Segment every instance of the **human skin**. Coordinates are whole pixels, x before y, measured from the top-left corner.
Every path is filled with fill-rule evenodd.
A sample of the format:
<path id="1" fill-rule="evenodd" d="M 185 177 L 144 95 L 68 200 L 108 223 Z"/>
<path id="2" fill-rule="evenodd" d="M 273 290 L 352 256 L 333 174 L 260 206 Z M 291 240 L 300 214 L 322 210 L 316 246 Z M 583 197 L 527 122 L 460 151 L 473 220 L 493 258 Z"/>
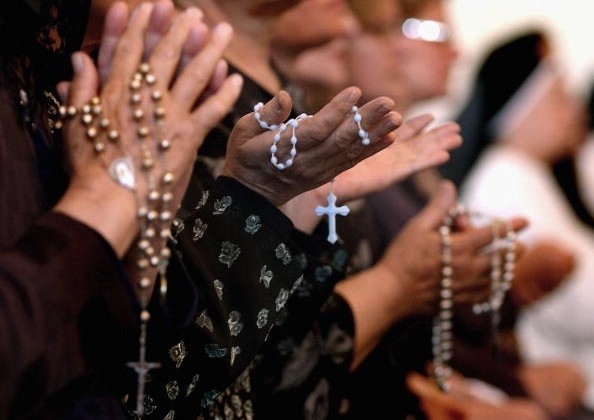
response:
<path id="1" fill-rule="evenodd" d="M 99 63 L 98 68 L 111 67 L 111 76 L 100 85 L 100 74 L 89 57 L 83 53 L 75 53 L 73 57 L 74 78 L 70 84 L 62 84 L 59 88 L 68 104 L 79 107 L 98 94 L 102 99 L 103 114 L 112 121 L 118 121 L 123 150 L 133 150 L 132 142 L 135 137 L 131 124 L 121 124 L 127 120 L 132 121 L 131 111 L 126 99 L 129 93 L 127 86 L 122 80 L 130 80 L 144 53 L 143 33 L 147 29 L 162 37 L 148 58 L 170 108 L 166 120 L 170 136 L 175 142 L 171 155 L 171 168 L 176 178 L 183 182 L 190 162 L 190 157 L 201 143 L 208 127 L 212 126 L 224 115 L 235 100 L 241 87 L 241 80 L 235 76 L 228 79 L 217 95 L 213 96 L 200 106 L 194 107 L 194 102 L 206 87 L 211 74 L 215 70 L 232 33 L 229 26 L 219 31 L 174 81 L 178 60 L 163 61 L 156 58 L 166 50 L 177 51 L 177 58 L 183 54 L 183 46 L 194 27 L 196 31 L 203 33 L 206 29 L 194 11 L 186 14 L 179 20 L 179 28 L 165 35 L 162 27 L 153 25 L 162 18 L 166 20 L 171 18 L 171 2 L 160 2 L 154 6 L 147 3 L 144 7 L 137 9 L 130 25 L 126 27 L 128 19 L 128 7 L 122 3 L 115 4 L 107 17 L 104 49 L 100 54 L 105 60 Z M 84 142 L 82 147 L 78 139 L 85 137 L 83 125 L 73 120 L 65 125 L 64 132 L 67 140 L 72 177 L 70 186 L 63 197 L 56 205 L 55 209 L 91 226 L 104 236 L 119 256 L 123 256 L 137 234 L 136 201 L 132 193 L 111 180 L 101 161 Z M 104 159 L 109 162 L 119 153 L 113 149 L 108 149 Z M 203 72 L 200 84 L 192 80 L 199 72 Z M 174 203 L 182 200 L 179 188 Z M 141 192 L 145 187 L 140 179 L 138 188 Z M 220 106 L 210 106 L 220 100 Z M 166 88 L 172 81 L 171 88 Z"/>

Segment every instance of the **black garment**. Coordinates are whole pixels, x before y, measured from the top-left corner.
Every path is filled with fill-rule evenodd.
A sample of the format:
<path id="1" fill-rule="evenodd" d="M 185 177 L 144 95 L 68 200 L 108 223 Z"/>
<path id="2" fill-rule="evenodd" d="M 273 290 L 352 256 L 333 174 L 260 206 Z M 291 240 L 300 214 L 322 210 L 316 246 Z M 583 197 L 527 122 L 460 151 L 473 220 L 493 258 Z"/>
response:
<path id="1" fill-rule="evenodd" d="M 162 368 L 153 372 L 147 385 L 146 418 L 191 418 L 233 414 L 240 418 L 253 412 L 254 403 L 261 395 L 259 385 L 251 385 L 269 373 L 278 378 L 277 355 L 274 350 L 265 350 L 279 344 L 288 313 L 296 312 L 308 328 L 309 322 L 302 318 L 318 311 L 327 298 L 335 279 L 344 275 L 342 271 L 346 257 L 341 258 L 340 247 L 329 246 L 325 241 L 309 237 L 294 230 L 292 223 L 271 204 L 236 181 L 217 176 L 224 161 L 227 139 L 237 120 L 251 111 L 257 102 L 268 100 L 271 96 L 246 77 L 242 94 L 231 113 L 209 134 L 198 155 L 189 187 L 175 221 L 173 252 L 168 278 L 186 277 L 192 282 L 200 297 L 201 305 L 189 328 L 174 341 L 168 343 L 166 352 L 156 357 L 165 363 Z M 268 343 L 262 350 L 262 344 L 267 338 Z"/>
<path id="2" fill-rule="evenodd" d="M 93 377 L 100 366 L 118 365 L 125 360 L 125 352 L 117 352 L 105 345 L 115 339 L 125 349 L 127 333 L 135 331 L 136 303 L 120 264 L 109 245 L 93 230 L 61 214 L 47 212 L 56 199 L 48 192 L 54 183 L 54 177 L 43 178 L 40 166 L 39 149 L 35 146 L 34 135 L 45 145 L 52 145 L 47 127 L 37 116 L 43 114 L 44 104 L 39 105 L 40 114 L 27 114 L 28 108 L 20 104 L 20 85 L 14 80 L 24 80 L 25 65 L 20 59 L 3 57 L 0 72 L 0 246 L 0 344 L 0 418 L 50 418 L 54 415 L 65 419 L 65 396 L 70 393 L 69 383 Z M 108 399 L 113 403 L 114 399 L 111 393 Z"/>
<path id="3" fill-rule="evenodd" d="M 378 345 L 352 375 L 349 382 L 348 409 L 343 419 L 384 418 L 388 415 L 390 419 L 423 419 L 424 415 L 418 405 L 418 399 L 408 389 L 405 382 L 406 374 L 412 371 L 425 372 L 426 363 L 431 359 L 431 318 L 410 318 L 397 323 L 386 333 Z M 401 182 L 393 184 L 384 190 L 373 194 L 366 198 L 367 204 L 366 209 L 371 215 L 372 224 L 358 230 L 364 232 L 366 238 L 375 236 L 382 252 L 409 220 L 421 210 L 428 200 L 416 187 L 414 178 L 410 177 Z M 376 252 L 373 263 L 377 262 L 381 254 Z M 342 229 L 349 229 L 348 224 Z"/>

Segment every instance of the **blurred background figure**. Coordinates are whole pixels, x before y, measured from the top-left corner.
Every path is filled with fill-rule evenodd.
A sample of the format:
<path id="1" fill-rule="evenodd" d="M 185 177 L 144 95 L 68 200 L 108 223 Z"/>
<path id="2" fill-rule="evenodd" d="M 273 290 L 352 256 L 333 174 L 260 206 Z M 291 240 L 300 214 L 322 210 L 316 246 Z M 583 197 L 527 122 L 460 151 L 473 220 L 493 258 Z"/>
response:
<path id="1" fill-rule="evenodd" d="M 550 41 L 542 30 L 536 29 L 512 37 L 493 49 L 480 67 L 468 102 L 459 117 L 465 140 L 465 157 L 454 157 L 456 168 L 446 168 L 461 185 L 461 200 L 471 208 L 489 214 L 501 215 L 522 214 L 529 218 L 530 226 L 520 237 L 526 242 L 529 253 L 536 243 L 558 244 L 572 255 L 573 263 L 557 269 L 568 274 L 552 284 L 542 275 L 532 278 L 540 291 L 540 298 L 521 308 L 517 326 L 518 350 L 522 358 L 530 365 L 537 363 L 573 362 L 587 381 L 585 394 L 576 377 L 565 376 L 565 381 L 549 381 L 547 386 L 537 384 L 538 372 L 520 372 L 526 389 L 553 415 L 591 418 L 594 399 L 594 342 L 592 314 L 594 290 L 594 221 L 591 211 L 582 199 L 575 159 L 586 138 L 587 118 L 583 102 L 571 92 L 557 63 Z M 551 270 L 555 270 L 553 260 L 540 258 L 541 264 L 548 263 Z"/>
<path id="2" fill-rule="evenodd" d="M 458 54 L 452 42 L 453 31 L 448 24 L 446 3 L 439 1 L 353 1 L 351 5 L 359 21 L 360 29 L 341 39 L 333 39 L 294 55 L 293 66 L 282 66 L 291 70 L 287 77 L 302 88 L 304 103 L 315 108 L 333 88 L 349 82 L 362 87 L 364 95 L 387 94 L 395 99 L 399 110 L 405 115 L 426 100 L 442 97 L 447 93 L 449 75 Z M 454 365 L 470 376 L 476 376 L 499 387 L 512 396 L 533 398 L 555 414 L 568 413 L 580 398 L 583 380 L 573 365 L 563 360 L 537 365 L 524 364 L 514 345 L 514 325 L 517 308 L 534 301 L 555 288 L 573 268 L 574 258 L 570 250 L 545 240 L 533 245 L 517 264 L 516 279 L 501 327 L 506 330 L 499 335 L 499 352 L 495 360 L 488 316 L 477 318 L 468 307 L 456 315 L 457 335 Z M 424 361 L 429 359 L 428 343 L 430 339 L 427 330 L 406 324 L 393 329 L 380 346 L 355 373 L 354 388 L 348 403 L 350 413 L 353 417 L 391 412 L 397 417 L 414 408 L 416 401 L 405 398 L 404 373 L 412 368 L 424 370 Z M 369 233 L 368 215 L 355 230 L 352 225 L 353 218 L 340 221 L 345 243 L 355 254 L 355 262 L 360 270 L 369 265 L 381 249 L 424 204 L 440 177 L 435 171 L 427 170 L 372 196 L 368 201 L 372 204 L 382 240 L 376 241 Z M 544 397 L 540 379 L 550 377 L 549 386 L 555 387 L 556 401 Z M 427 21 L 431 31 L 411 31 L 411 23 L 416 25 Z M 390 387 L 374 386 L 378 375 L 385 376 Z M 298 43 L 298 39 L 278 37 L 285 43 Z M 524 77 L 522 68 L 517 70 L 516 80 Z M 400 404 L 391 404 L 391 398 L 398 395 Z M 346 59 L 349 63 L 347 72 L 340 63 Z M 366 212 L 355 206 L 357 217 Z M 325 84 L 326 89 L 317 89 L 319 84 Z"/>
<path id="3" fill-rule="evenodd" d="M 400 111 L 406 115 L 418 102 L 446 95 L 449 71 L 457 56 L 457 51 L 451 41 L 451 30 L 447 24 L 446 10 L 442 1 L 350 1 L 361 28 L 339 38 L 327 36 L 328 41 L 309 46 L 298 37 L 290 37 L 285 34 L 298 33 L 309 40 L 315 38 L 313 34 L 305 37 L 302 30 L 291 30 L 291 24 L 302 22 L 305 16 L 316 13 L 316 1 L 307 1 L 283 16 L 276 38 L 274 56 L 279 68 L 290 69 L 286 74 L 289 81 L 296 85 L 305 105 L 316 109 L 336 87 L 351 83 L 362 87 L 363 95 L 371 97 L 380 92 L 394 98 Z M 388 411 L 396 418 L 401 418 L 418 410 L 416 399 L 408 393 L 404 380 L 406 372 L 412 369 L 424 371 L 426 361 L 430 359 L 430 318 L 424 316 L 400 317 L 380 345 L 355 373 L 351 383 L 352 389 L 345 403 L 345 416 L 356 418 L 363 416 L 380 416 Z M 433 170 L 427 170 L 366 199 L 378 214 L 371 213 L 369 204 L 362 206 L 362 200 L 349 204 L 354 212 L 347 219 L 339 221 L 343 240 L 354 255 L 350 268 L 356 271 L 369 267 L 408 221 L 421 210 L 439 183 L 439 175 Z M 417 24 L 423 21 L 434 27 L 430 32 L 416 32 L 409 27 L 406 34 L 400 29 L 408 17 Z M 390 254 L 396 265 L 408 258 L 405 254 Z M 439 128 L 428 138 L 435 143 L 440 142 Z M 309 32 L 322 33 L 324 28 L 309 27 Z M 452 125 L 443 125 L 440 130 L 452 129 Z M 490 358 L 492 349 L 485 347 Z M 392 404 L 393 398 L 398 398 L 398 404 Z M 429 116 L 423 128 L 432 120 Z M 290 50 L 294 54 L 288 54 L 282 50 Z M 420 133 L 417 142 L 423 142 Z M 375 225 L 379 219 L 381 228 Z M 390 385 L 381 387 L 382 382 Z M 508 370 L 515 371 L 515 365 Z"/>
<path id="4" fill-rule="evenodd" d="M 594 165 L 591 163 L 594 162 L 594 82 L 592 82 L 587 100 L 588 112 L 590 128 L 588 140 L 584 144 L 577 156 L 577 163 L 578 175 L 581 182 L 581 192 L 586 203 L 591 211 L 594 211 Z"/>

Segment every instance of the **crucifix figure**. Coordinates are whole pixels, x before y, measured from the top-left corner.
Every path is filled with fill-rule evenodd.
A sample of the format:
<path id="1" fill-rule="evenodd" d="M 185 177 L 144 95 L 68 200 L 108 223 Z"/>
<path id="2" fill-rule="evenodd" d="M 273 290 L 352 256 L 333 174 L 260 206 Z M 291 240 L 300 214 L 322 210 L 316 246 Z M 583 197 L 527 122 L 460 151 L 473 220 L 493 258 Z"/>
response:
<path id="1" fill-rule="evenodd" d="M 335 243 L 338 238 L 336 232 L 336 215 L 346 216 L 349 212 L 349 208 L 345 206 L 336 207 L 336 195 L 332 191 L 328 194 L 327 199 L 328 205 L 324 207 L 325 206 L 317 206 L 315 211 L 318 216 L 326 215 L 328 220 L 328 233 L 327 240 L 331 243 Z"/>
<path id="2" fill-rule="evenodd" d="M 138 375 L 138 379 L 136 401 L 136 408 L 135 413 L 141 418 L 144 414 L 144 400 L 146 375 L 149 371 L 160 367 L 160 363 L 146 362 L 146 348 L 145 344 L 146 338 L 146 324 L 142 324 L 141 328 L 139 358 L 138 362 L 128 362 L 126 366 L 133 368 Z"/>

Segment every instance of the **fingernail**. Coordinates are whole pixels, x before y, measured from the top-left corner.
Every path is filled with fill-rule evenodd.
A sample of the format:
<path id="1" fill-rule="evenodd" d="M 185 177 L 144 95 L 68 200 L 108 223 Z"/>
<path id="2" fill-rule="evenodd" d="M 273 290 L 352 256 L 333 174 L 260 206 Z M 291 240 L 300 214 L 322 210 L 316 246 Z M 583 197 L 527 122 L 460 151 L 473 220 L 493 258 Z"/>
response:
<path id="1" fill-rule="evenodd" d="M 354 89 L 351 89 L 347 97 L 347 100 L 350 102 L 354 103 L 358 100 L 359 96 L 359 91 L 353 88 Z"/>
<path id="2" fill-rule="evenodd" d="M 275 100 L 276 110 L 280 111 L 283 108 L 281 103 L 280 96 L 280 91 L 279 94 L 275 95 L 274 100 Z"/>
<path id="3" fill-rule="evenodd" d="M 144 2 L 146 3 L 141 3 L 137 8 L 133 10 L 130 20 L 131 22 L 136 20 L 141 13 L 148 13 L 152 10 L 153 6 L 153 4 L 152 3 L 148 3 Z"/>
<path id="4" fill-rule="evenodd" d="M 183 12 L 187 15 L 191 17 L 200 17 L 203 15 L 200 9 L 197 8 L 192 6 L 188 8 Z"/>
<path id="5" fill-rule="evenodd" d="M 78 73 L 81 72 L 84 66 L 84 60 L 82 56 L 82 53 L 78 52 L 74 52 L 71 57 L 71 61 L 74 72 L 74 73 Z"/>
<path id="6" fill-rule="evenodd" d="M 392 131 L 398 128 L 401 124 L 400 124 L 396 121 L 393 119 L 389 119 L 386 124 L 386 129 Z"/>
<path id="7" fill-rule="evenodd" d="M 455 196 L 455 190 L 451 187 L 454 185 L 449 182 L 442 182 L 440 186 L 439 193 L 442 198 L 451 198 L 453 192 Z"/>
<path id="8" fill-rule="evenodd" d="M 243 78 L 241 74 L 237 73 L 234 73 L 229 76 L 230 82 L 232 84 L 235 86 L 241 86 L 243 83 Z"/>
<path id="9" fill-rule="evenodd" d="M 218 24 L 214 27 L 213 32 L 219 35 L 223 35 L 227 36 L 231 34 L 233 30 L 231 26 L 227 22 L 223 22 Z"/>

